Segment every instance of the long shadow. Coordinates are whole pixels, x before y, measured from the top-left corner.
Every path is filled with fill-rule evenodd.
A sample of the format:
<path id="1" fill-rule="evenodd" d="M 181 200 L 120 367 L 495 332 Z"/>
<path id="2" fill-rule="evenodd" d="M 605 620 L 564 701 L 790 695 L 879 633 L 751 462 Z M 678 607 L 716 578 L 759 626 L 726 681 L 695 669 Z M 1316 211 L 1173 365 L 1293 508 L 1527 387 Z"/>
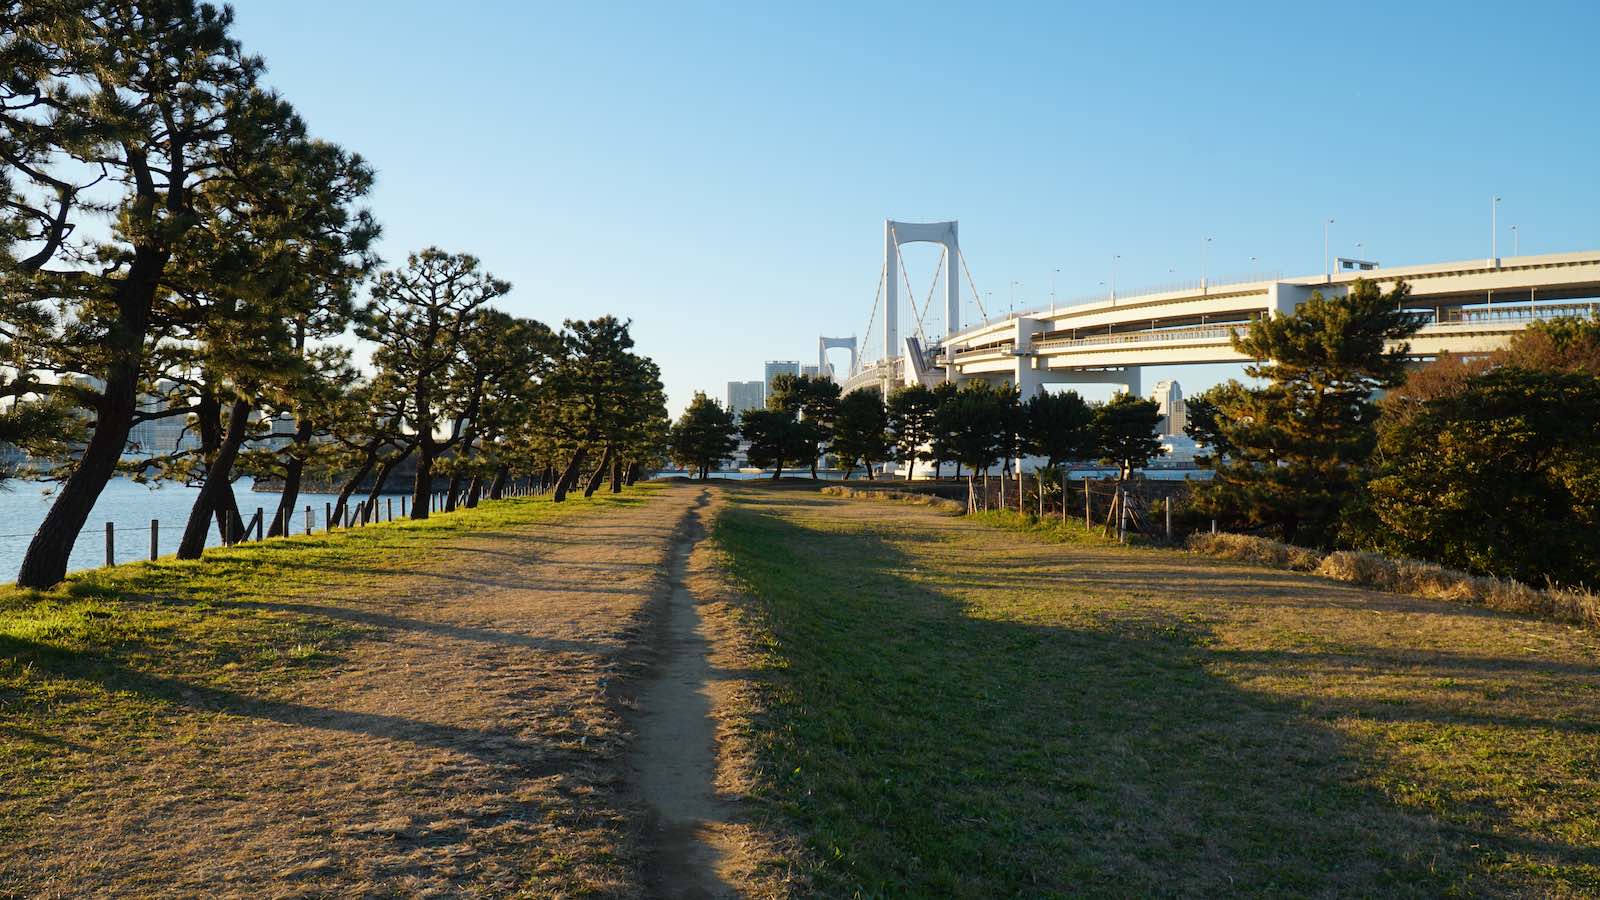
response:
<path id="1" fill-rule="evenodd" d="M 1349 895 L 1425 896 L 1505 890 L 1477 860 L 1485 844 L 1569 867 L 1600 863 L 1594 849 L 1518 835 L 1508 813 L 1486 808 L 1491 825 L 1468 833 L 1387 798 L 1367 778 L 1379 761 L 1373 749 L 1319 722 L 1296 701 L 1242 688 L 1218 675 L 1205 626 L 1149 611 L 1123 615 L 1108 607 L 1081 628 L 995 618 L 948 587 L 894 535 L 885 540 L 866 522 L 847 532 L 809 528 L 788 517 L 788 498 L 772 497 L 723 513 L 717 535 L 781 649 L 782 667 L 768 671 L 770 713 L 759 725 L 766 782 L 760 790 L 805 832 L 822 867 L 825 892 L 887 896 L 1088 895 Z M 911 567 L 924 570 L 915 583 L 902 576 Z"/>
<path id="2" fill-rule="evenodd" d="M 266 610 L 318 617 L 391 631 L 407 631 L 425 633 L 464 641 L 561 653 L 602 654 L 615 652 L 616 647 L 590 642 L 558 639 L 485 628 L 429 621 L 363 607 L 347 607 L 304 602 L 265 600 L 250 600 L 239 603 L 240 608 Z M 211 602 L 162 596 L 153 602 L 167 606 L 212 606 Z"/>
<path id="3" fill-rule="evenodd" d="M 198 711 L 215 712 L 423 745 L 464 753 L 501 768 L 510 768 L 528 777 L 544 777 L 566 770 L 554 758 L 562 753 L 556 748 L 524 740 L 511 731 L 486 731 L 386 714 L 353 711 L 257 697 L 188 680 L 143 672 L 107 655 L 85 661 L 47 646 L 12 636 L 0 641 L 0 652 L 28 657 L 42 676 L 97 682 L 108 689 L 126 692 Z"/>

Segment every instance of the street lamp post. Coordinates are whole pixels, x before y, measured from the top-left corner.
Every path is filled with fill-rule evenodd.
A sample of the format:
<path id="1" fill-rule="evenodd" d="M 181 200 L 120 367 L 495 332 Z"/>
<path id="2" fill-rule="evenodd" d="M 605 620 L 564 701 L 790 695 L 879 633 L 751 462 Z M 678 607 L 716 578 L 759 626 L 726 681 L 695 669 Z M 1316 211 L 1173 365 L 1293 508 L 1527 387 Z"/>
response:
<path id="1" fill-rule="evenodd" d="M 1325 267 L 1325 281 L 1331 283 L 1331 259 L 1329 247 L 1329 230 L 1332 223 L 1333 225 L 1336 220 L 1330 217 L 1324 224 L 1324 245 Z"/>
<path id="2" fill-rule="evenodd" d="M 1116 279 L 1117 261 L 1120 260 L 1120 254 L 1114 254 L 1112 260 L 1110 286 L 1110 297 L 1111 303 L 1114 307 L 1116 300 Z"/>
<path id="3" fill-rule="evenodd" d="M 1208 285 L 1207 276 L 1207 268 L 1209 244 L 1212 242 L 1213 238 L 1208 236 L 1204 238 L 1202 249 L 1202 273 L 1201 286 L 1203 294 L 1207 292 Z"/>
<path id="4" fill-rule="evenodd" d="M 1499 268 L 1499 260 L 1497 248 L 1497 215 L 1498 205 L 1501 201 L 1501 197 L 1493 196 L 1491 206 L 1491 266 L 1495 268 Z"/>
<path id="5" fill-rule="evenodd" d="M 1509 227 L 1513 235 L 1514 245 L 1513 256 L 1516 257 L 1520 256 L 1520 238 L 1518 225 L 1514 224 Z"/>

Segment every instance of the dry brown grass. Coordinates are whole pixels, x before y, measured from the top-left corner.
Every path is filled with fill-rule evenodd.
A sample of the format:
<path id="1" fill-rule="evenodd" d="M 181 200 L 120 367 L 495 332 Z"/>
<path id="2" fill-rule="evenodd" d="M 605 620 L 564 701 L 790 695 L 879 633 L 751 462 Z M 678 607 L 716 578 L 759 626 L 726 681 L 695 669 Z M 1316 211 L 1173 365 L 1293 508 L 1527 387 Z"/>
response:
<path id="1" fill-rule="evenodd" d="M 716 675 L 709 688 L 717 745 L 716 790 L 724 799 L 744 801 L 762 786 L 758 755 L 759 724 L 766 714 L 764 695 L 755 675 L 771 652 L 761 644 L 771 634 L 759 618 L 759 607 L 743 596 L 727 581 L 727 553 L 711 540 L 700 541 L 689 558 L 685 582 L 699 604 L 711 650 L 710 662 Z M 752 815 L 752 806 L 742 803 L 724 835 L 735 851 L 722 860 L 724 881 L 738 886 L 743 897 L 774 898 L 810 895 L 806 849 L 789 824 L 772 817 Z M 726 504 L 726 493 L 740 488 L 731 487 L 714 491 L 712 504 L 701 513 L 709 532 Z"/>
<path id="2" fill-rule="evenodd" d="M 1314 551 L 1260 537 L 1230 533 L 1202 533 L 1193 534 L 1186 544 L 1191 552 L 1211 557 L 1251 563 L 1287 570 L 1306 572 L 1315 570 L 1322 558 Z"/>
<path id="3" fill-rule="evenodd" d="M 145 731 L 109 744 L 101 735 L 108 723 L 92 719 L 48 738 L 57 745 L 56 762 L 80 772 L 43 799 L 44 810 L 0 853 L 0 896 L 74 896 L 638 895 L 646 853 L 640 805 L 629 789 L 627 703 L 644 662 L 663 562 L 694 489 L 671 487 L 584 507 L 576 500 L 556 517 L 503 518 L 495 524 L 404 557 L 352 556 L 333 566 L 321 587 L 252 601 L 287 625 L 306 619 L 356 623 L 365 630 L 320 671 L 290 683 L 262 684 L 242 678 L 210 684 L 142 658 L 104 675 L 111 688 L 148 697 L 156 712 Z"/>
<path id="4" fill-rule="evenodd" d="M 1595 627 L 1600 626 L 1600 596 L 1590 591 L 1552 586 L 1537 588 L 1512 579 L 1479 576 L 1424 561 L 1390 558 L 1364 551 L 1337 551 L 1327 554 L 1255 536 L 1226 533 L 1197 533 L 1189 538 L 1186 549 L 1197 554 L 1308 573 L 1377 590 L 1442 601 L 1538 616 L 1552 620 Z"/>
<path id="5" fill-rule="evenodd" d="M 1363 551 L 1337 551 L 1324 558 L 1315 570 L 1316 574 L 1381 590 L 1444 601 L 1465 603 L 1492 609 L 1535 615 L 1553 620 L 1600 627 L 1600 596 L 1588 591 L 1558 587 L 1536 588 L 1515 580 L 1478 576 L 1423 561 L 1389 558 Z"/>
<path id="6" fill-rule="evenodd" d="M 825 495 L 851 499 L 897 502 L 930 507 L 945 515 L 961 515 L 966 513 L 966 507 L 958 502 L 941 498 L 934 495 L 893 489 L 869 489 L 857 488 L 840 485 L 833 485 L 822 488 L 820 492 Z"/>

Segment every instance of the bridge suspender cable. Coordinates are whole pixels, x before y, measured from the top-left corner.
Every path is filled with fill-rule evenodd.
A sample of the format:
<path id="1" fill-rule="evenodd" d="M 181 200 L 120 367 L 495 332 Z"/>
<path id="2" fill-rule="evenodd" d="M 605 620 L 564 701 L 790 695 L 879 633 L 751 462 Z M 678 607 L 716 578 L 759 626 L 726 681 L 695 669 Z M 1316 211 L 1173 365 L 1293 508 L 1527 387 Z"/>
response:
<path id="1" fill-rule="evenodd" d="M 866 327 L 863 333 L 863 346 L 870 346 L 871 329 L 874 323 L 876 312 L 882 297 L 887 266 L 887 259 L 880 269 L 880 275 L 874 300 Z M 859 358 L 856 365 L 859 371 Z M 853 371 L 852 376 L 857 373 Z"/>
<path id="2" fill-rule="evenodd" d="M 932 297 L 938 284 L 940 273 L 944 266 L 945 260 L 948 254 L 947 248 L 941 248 L 941 257 L 939 262 L 935 269 L 928 294 L 923 305 L 921 314 L 918 315 L 919 322 L 925 321 L 931 302 Z"/>
<path id="3" fill-rule="evenodd" d="M 916 332 L 925 345 L 927 340 L 922 324 L 921 317 L 917 312 L 914 300 L 914 292 L 911 286 L 897 235 L 894 235 L 894 231 L 891 227 L 891 233 L 894 237 L 895 252 L 899 267 L 906 289 L 907 300 L 911 303 L 911 307 L 916 320 Z"/>
<path id="4" fill-rule="evenodd" d="M 975 301 L 985 321 L 989 318 L 982 301 L 982 295 L 977 289 L 964 255 L 964 251 L 958 245 L 958 256 L 964 273 L 965 273 Z"/>

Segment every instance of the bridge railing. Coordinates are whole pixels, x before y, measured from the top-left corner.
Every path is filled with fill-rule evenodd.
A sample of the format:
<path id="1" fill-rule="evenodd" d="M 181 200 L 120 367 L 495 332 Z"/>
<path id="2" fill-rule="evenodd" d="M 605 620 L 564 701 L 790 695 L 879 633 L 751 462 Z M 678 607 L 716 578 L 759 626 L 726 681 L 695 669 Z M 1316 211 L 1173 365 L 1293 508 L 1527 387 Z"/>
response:
<path id="1" fill-rule="evenodd" d="M 1479 307 L 1467 307 L 1435 308 L 1433 324 L 1445 325 L 1456 324 L 1485 324 L 1535 321 L 1574 317 L 1591 318 L 1600 313 L 1600 302 L 1587 302 L 1554 304 L 1548 303 L 1495 304 Z"/>

